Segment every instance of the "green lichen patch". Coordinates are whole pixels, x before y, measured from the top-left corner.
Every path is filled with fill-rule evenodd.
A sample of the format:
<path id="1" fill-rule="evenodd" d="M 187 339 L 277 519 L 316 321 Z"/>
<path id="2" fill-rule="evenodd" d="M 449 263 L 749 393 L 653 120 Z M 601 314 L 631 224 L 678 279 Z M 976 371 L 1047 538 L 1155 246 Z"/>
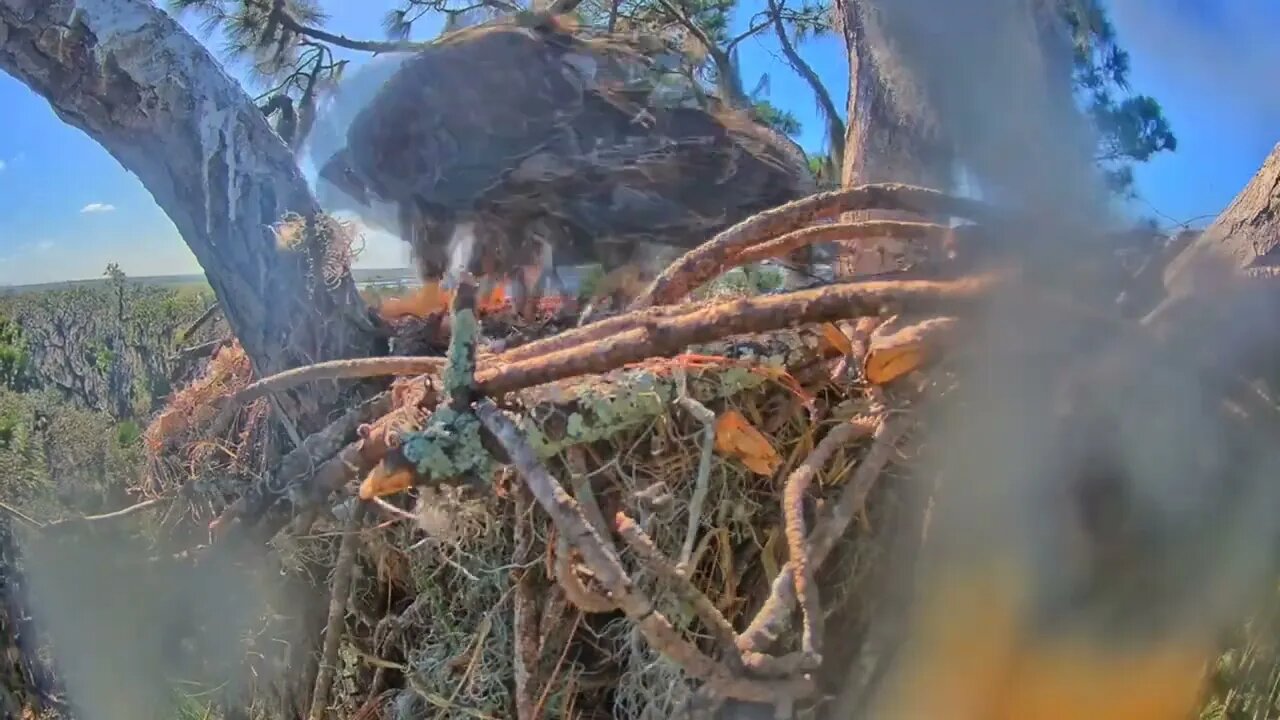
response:
<path id="1" fill-rule="evenodd" d="M 495 462 L 481 444 L 480 435 L 481 424 L 474 414 L 469 412 L 458 412 L 446 406 L 439 409 L 430 416 L 421 431 L 407 434 L 402 438 L 402 451 L 405 458 L 414 464 L 419 475 L 437 480 L 459 477 L 488 478 Z"/>
<path id="2" fill-rule="evenodd" d="M 536 452 L 543 457 L 553 456 L 570 446 L 600 441 L 645 424 L 667 413 L 677 396 L 676 382 L 665 366 L 621 370 L 598 378 L 577 378 L 571 381 L 578 385 L 571 394 L 562 387 L 542 388 L 522 394 L 521 399 L 526 411 L 518 422 Z M 690 395 L 701 402 L 721 401 L 758 387 L 768 381 L 767 377 L 746 367 L 731 365 L 690 370 L 688 381 Z"/>
<path id="3" fill-rule="evenodd" d="M 444 384 L 446 395 L 453 398 L 460 389 L 467 389 L 472 385 L 475 371 L 475 348 L 480 329 L 480 323 L 474 310 L 467 308 L 460 308 L 453 314 L 451 326 L 451 339 L 447 355 L 447 365 L 444 375 Z"/>

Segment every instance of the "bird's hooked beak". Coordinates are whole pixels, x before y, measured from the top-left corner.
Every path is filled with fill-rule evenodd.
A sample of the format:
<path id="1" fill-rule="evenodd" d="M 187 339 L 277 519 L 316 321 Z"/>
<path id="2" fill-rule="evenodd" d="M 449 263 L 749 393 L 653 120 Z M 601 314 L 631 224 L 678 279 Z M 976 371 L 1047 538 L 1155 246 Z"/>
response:
<path id="1" fill-rule="evenodd" d="M 365 207 L 371 207 L 371 202 L 365 182 L 355 171 L 351 162 L 348 150 L 345 148 L 335 153 L 324 165 L 319 172 L 319 177 L 330 183 L 339 190 L 352 198 Z"/>

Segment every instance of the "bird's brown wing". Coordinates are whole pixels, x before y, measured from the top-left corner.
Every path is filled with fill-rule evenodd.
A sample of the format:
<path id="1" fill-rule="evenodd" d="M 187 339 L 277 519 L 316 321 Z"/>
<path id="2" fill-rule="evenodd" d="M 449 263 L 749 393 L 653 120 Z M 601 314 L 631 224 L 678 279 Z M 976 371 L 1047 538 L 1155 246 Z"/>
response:
<path id="1" fill-rule="evenodd" d="M 444 210 L 469 209 L 478 199 L 494 189 L 519 161 L 543 147 L 581 107 L 582 87 L 575 77 L 562 69 L 557 50 L 528 29 L 511 26 L 493 26 L 460 33 L 406 61 L 354 121 L 347 136 L 354 163 L 376 194 L 394 200 L 413 198 Z"/>
<path id="2" fill-rule="evenodd" d="M 678 246 L 693 246 L 706 240 L 712 234 L 752 214 L 810 193 L 813 182 L 801 155 L 798 159 L 749 124 L 741 125 L 701 109 L 649 107 L 647 126 L 631 123 L 600 144 L 600 149 L 581 156 L 578 171 L 563 181 L 576 186 L 562 191 L 564 216 L 589 234 L 603 238 L 642 240 Z M 599 136 L 601 124 L 574 124 L 575 133 L 593 139 Z M 583 117 L 590 117 L 594 98 L 587 96 Z"/>

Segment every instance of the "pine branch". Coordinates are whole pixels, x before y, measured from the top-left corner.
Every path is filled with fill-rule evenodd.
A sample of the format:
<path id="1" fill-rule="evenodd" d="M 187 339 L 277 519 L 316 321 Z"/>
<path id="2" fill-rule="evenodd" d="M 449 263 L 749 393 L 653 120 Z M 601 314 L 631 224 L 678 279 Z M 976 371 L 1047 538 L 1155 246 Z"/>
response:
<path id="1" fill-rule="evenodd" d="M 658 4 L 703 45 L 716 67 L 717 84 L 724 101 L 733 107 L 746 108 L 749 104 L 748 99 L 740 86 L 737 71 L 730 53 L 719 46 L 699 24 L 670 0 L 658 0 Z"/>
<path id="2" fill-rule="evenodd" d="M 846 128 L 827 89 L 813 69 L 798 53 L 786 32 L 782 17 L 782 13 L 785 3 L 778 0 L 769 0 L 772 19 L 782 52 L 792 67 L 810 86 L 817 100 L 827 125 L 832 163 L 837 170 L 843 167 L 843 160 L 845 149 Z"/>

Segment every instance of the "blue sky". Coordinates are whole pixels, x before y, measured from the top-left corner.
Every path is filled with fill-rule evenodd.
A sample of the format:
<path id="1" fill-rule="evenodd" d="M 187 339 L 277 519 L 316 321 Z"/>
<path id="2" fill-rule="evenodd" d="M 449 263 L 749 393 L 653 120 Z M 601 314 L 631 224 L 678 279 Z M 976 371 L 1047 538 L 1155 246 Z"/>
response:
<path id="1" fill-rule="evenodd" d="M 1132 53 L 1132 87 L 1160 99 L 1179 139 L 1178 152 L 1161 156 L 1138 169 L 1138 188 L 1144 200 L 1134 210 L 1180 220 L 1216 213 L 1230 201 L 1280 138 L 1280 87 L 1273 74 L 1280 58 L 1280 4 L 1259 0 L 1110 0 L 1111 12 L 1122 43 Z M 118 262 L 131 276 L 196 272 L 200 269 L 171 224 L 138 181 L 86 135 L 60 122 L 45 102 L 8 76 L 0 73 L 0 225 L 0 285 L 99 277 L 108 262 Z M 783 64 L 771 34 L 744 42 L 740 56 L 745 84 L 750 88 L 764 72 L 770 75 L 770 99 L 795 113 L 805 125 L 800 144 L 811 150 L 822 145 L 822 125 L 807 87 Z M 396 0 L 328 0 L 329 28 L 353 37 L 379 37 L 382 16 Z M 832 36 L 807 43 L 800 49 L 834 94 L 838 107 L 844 108 L 847 70 L 841 43 Z M 407 255 L 397 241 L 372 237 L 358 265 L 372 268 L 404 264 Z M 735 24 L 741 25 L 764 0 L 747 0 Z M 183 22 L 194 30 L 197 21 L 191 17 Z M 230 72 L 243 80 L 243 72 L 233 67 Z M 216 48 L 220 38 L 207 40 Z"/>

